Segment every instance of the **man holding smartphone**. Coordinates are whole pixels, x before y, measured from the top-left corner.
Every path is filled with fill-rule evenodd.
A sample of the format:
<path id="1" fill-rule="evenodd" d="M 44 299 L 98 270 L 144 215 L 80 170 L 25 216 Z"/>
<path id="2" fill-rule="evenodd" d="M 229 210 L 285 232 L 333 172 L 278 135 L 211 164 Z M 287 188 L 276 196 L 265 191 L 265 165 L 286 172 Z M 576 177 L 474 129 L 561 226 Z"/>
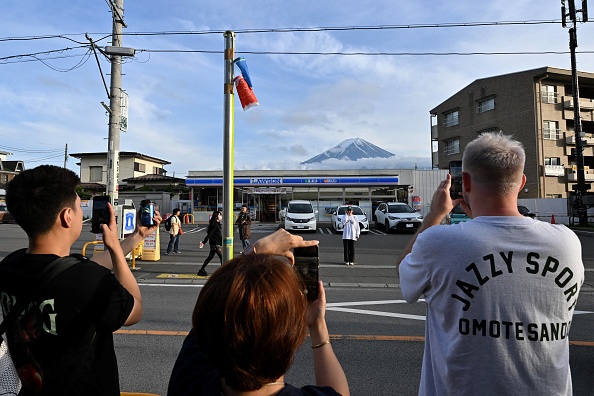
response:
<path id="1" fill-rule="evenodd" d="M 112 333 L 121 327 L 136 324 L 141 318 L 143 310 L 140 290 L 124 256 L 146 237 L 156 230 L 161 219 L 157 212 L 154 218 L 155 226 L 149 227 L 137 226 L 136 230 L 120 244 L 113 206 L 107 202 L 109 218 L 100 226 L 106 250 L 89 260 L 79 255 L 80 262 L 56 276 L 31 303 L 25 312 L 35 311 L 42 324 L 36 342 L 28 346 L 43 370 L 43 385 L 41 395 L 119 395 L 118 371 Z M 81 182 L 74 172 L 57 166 L 43 165 L 19 174 L 8 184 L 6 196 L 7 205 L 17 222 L 27 234 L 29 243 L 27 248 L 13 252 L 0 263 L 0 296 L 4 318 L 19 299 L 26 299 L 36 291 L 36 275 L 56 259 L 70 255 L 72 245 L 80 236 L 83 223 L 83 213 L 76 188 Z"/>
<path id="2" fill-rule="evenodd" d="M 523 188 L 526 178 L 524 174 L 525 153 L 521 143 L 499 133 L 484 133 L 467 145 L 463 155 L 462 174 L 462 198 L 450 198 L 451 174 L 440 184 L 433 197 L 429 213 L 425 217 L 422 225 L 398 260 L 401 291 L 407 301 L 414 304 L 423 294 L 427 304 L 426 337 L 419 395 L 466 394 L 545 394 L 572 395 L 568 333 L 584 276 L 580 241 L 574 233 L 563 225 L 554 225 L 522 216 L 517 209 L 518 194 Z M 438 226 L 444 217 L 459 203 L 473 220 L 455 225 Z"/>

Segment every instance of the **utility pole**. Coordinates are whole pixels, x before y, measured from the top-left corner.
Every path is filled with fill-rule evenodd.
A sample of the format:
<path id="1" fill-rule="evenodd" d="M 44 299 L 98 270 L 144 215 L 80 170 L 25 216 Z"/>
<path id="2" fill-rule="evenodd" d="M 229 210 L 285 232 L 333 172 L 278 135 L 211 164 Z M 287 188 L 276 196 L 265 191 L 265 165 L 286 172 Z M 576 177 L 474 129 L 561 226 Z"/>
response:
<path id="1" fill-rule="evenodd" d="M 563 28 L 567 26 L 567 17 L 569 16 L 572 25 L 569 29 L 569 44 L 571 56 L 572 80 L 572 91 L 574 111 L 574 121 L 576 148 L 577 176 L 577 184 L 573 185 L 573 189 L 575 192 L 575 199 L 574 206 L 577 210 L 580 226 L 588 226 L 588 221 L 587 208 L 584 201 L 584 197 L 590 188 L 590 184 L 585 183 L 584 158 L 583 152 L 584 150 L 584 134 L 581 121 L 579 97 L 579 90 L 577 70 L 576 54 L 577 42 L 577 21 L 576 12 L 581 12 L 582 16 L 581 21 L 586 23 L 588 19 L 587 10 L 587 0 L 582 0 L 582 9 L 576 10 L 575 5 L 575 0 L 568 0 L 569 13 L 566 12 L 566 0 L 561 0 L 562 24 Z"/>
<path id="2" fill-rule="evenodd" d="M 224 34 L 225 39 L 224 66 L 224 146 L 223 202 L 223 261 L 224 263 L 233 258 L 233 229 L 234 221 L 233 217 L 234 169 L 234 80 L 234 47 L 235 33 L 227 30 Z"/>
<path id="3" fill-rule="evenodd" d="M 64 164 L 64 168 L 68 167 L 67 166 L 68 152 L 68 146 L 66 143 L 65 147 Z"/>
<path id="4" fill-rule="evenodd" d="M 111 204 L 117 206 L 118 202 L 118 185 L 119 163 L 120 141 L 121 103 L 122 61 L 122 55 L 111 54 L 111 77 L 109 97 L 110 101 L 108 145 L 107 164 L 107 186 L 106 190 L 107 194 L 110 198 Z M 110 5 L 112 9 L 113 26 L 112 31 L 112 46 L 116 48 L 121 47 L 122 39 L 122 28 L 124 24 L 123 17 L 123 0 L 110 0 Z"/>

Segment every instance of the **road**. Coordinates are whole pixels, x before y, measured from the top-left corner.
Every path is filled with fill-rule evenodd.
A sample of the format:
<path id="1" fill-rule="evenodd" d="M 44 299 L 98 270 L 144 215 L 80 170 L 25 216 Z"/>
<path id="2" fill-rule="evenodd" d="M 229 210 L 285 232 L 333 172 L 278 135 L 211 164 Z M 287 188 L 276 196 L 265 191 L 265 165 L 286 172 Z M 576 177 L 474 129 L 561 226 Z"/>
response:
<path id="1" fill-rule="evenodd" d="M 342 264 L 342 243 L 339 235 L 332 234 L 327 227 L 320 227 L 315 234 L 303 234 L 304 238 L 320 240 L 321 276 L 326 288 L 328 303 L 327 319 L 333 346 L 345 370 L 353 394 L 396 395 L 416 395 L 418 388 L 424 343 L 425 303 L 407 304 L 402 300 L 394 260 L 411 238 L 411 234 L 386 234 L 381 230 L 375 230 L 361 237 L 356 246 L 356 265 L 352 267 Z M 169 374 L 186 333 L 190 329 L 191 313 L 198 294 L 206 279 L 194 275 L 209 251 L 198 248 L 198 241 L 205 236 L 204 225 L 187 225 L 180 246 L 182 255 L 162 256 L 159 262 L 137 262 L 137 269 L 133 271 L 139 282 L 143 296 L 145 313 L 142 321 L 137 325 L 123 329 L 114 336 L 119 363 L 122 391 L 150 392 L 165 395 Z M 583 249 L 583 257 L 587 272 L 570 335 L 571 343 L 570 349 L 575 395 L 590 395 L 594 386 L 594 377 L 590 374 L 594 363 L 594 294 L 594 246 L 592 237 L 580 233 Z M 311 351 L 307 342 L 298 352 L 293 366 L 287 375 L 287 382 L 300 386 L 314 382 L 311 361 Z M 3 223 L 0 227 L 0 257 L 26 243 L 25 235 L 17 225 Z M 254 225 L 252 240 L 272 232 L 275 227 L 268 225 Z M 84 242 L 93 239 L 86 224 L 80 241 L 75 244 L 74 250 L 80 252 Z M 214 260 L 207 268 L 209 273 L 217 268 L 218 262 Z M 240 244 L 237 237 L 235 251 L 239 251 Z"/>

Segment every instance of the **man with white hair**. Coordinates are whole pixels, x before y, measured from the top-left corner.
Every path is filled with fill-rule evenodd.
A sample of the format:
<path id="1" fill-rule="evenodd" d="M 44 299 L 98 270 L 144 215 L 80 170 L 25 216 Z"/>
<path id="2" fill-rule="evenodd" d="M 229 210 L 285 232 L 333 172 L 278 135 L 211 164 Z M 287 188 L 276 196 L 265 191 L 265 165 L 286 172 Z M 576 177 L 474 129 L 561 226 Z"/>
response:
<path id="1" fill-rule="evenodd" d="M 401 290 L 405 299 L 414 304 L 423 294 L 427 305 L 426 338 L 419 395 L 540 394 L 572 395 L 568 333 L 584 276 L 580 241 L 572 231 L 562 225 L 555 225 L 522 216 L 517 209 L 518 194 L 525 184 L 524 166 L 525 154 L 521 143 L 501 134 L 487 132 L 468 144 L 463 155 L 463 197 L 450 199 L 451 176 L 441 182 L 433 197 L 430 209 L 422 225 L 398 260 Z M 455 225 L 438 225 L 458 202 L 473 220 Z"/>

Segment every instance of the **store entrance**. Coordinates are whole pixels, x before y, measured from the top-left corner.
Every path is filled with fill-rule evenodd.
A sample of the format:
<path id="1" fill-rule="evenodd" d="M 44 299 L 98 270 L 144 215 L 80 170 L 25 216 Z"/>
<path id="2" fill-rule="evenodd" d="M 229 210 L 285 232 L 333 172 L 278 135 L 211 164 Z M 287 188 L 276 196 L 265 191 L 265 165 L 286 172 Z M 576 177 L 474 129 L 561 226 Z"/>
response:
<path id="1" fill-rule="evenodd" d="M 253 221 L 260 222 L 276 222 L 278 218 L 278 211 L 280 208 L 280 198 L 278 194 L 249 194 L 248 200 L 250 209 L 251 209 L 253 216 Z"/>

